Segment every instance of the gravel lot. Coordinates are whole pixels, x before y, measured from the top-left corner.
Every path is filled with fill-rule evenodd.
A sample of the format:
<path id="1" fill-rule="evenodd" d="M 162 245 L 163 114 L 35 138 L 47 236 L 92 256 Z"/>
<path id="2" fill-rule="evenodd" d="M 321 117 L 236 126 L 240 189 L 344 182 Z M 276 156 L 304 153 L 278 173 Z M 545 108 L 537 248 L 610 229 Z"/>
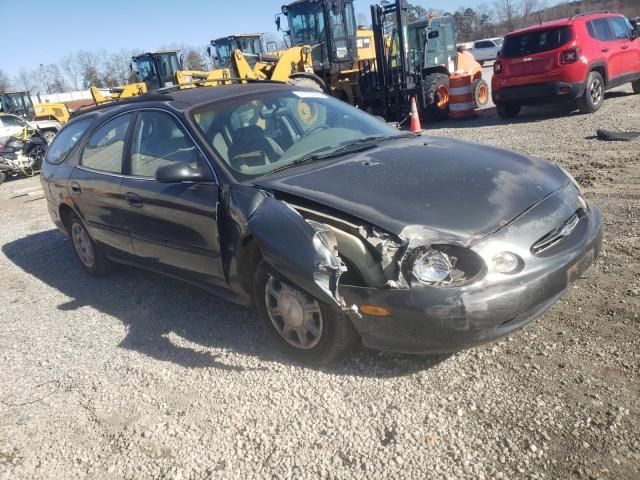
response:
<path id="1" fill-rule="evenodd" d="M 593 138 L 597 128 L 640 129 L 640 98 L 627 87 L 611 94 L 597 115 L 566 115 L 547 110 L 528 110 L 513 124 L 504 124 L 488 109 L 479 119 L 441 124 L 432 133 L 486 142 L 551 159 L 572 172 L 603 211 L 607 237 L 602 258 L 557 306 L 524 329 L 499 342 L 439 360 L 359 350 L 336 366 L 317 370 L 293 364 L 276 353 L 253 313 L 161 276 L 125 268 L 102 280 L 85 276 L 65 239 L 51 226 L 36 178 L 10 181 L 0 187 L 0 270 L 0 478 L 113 479 L 297 478 L 572 479 L 638 479 L 640 475 L 640 248 L 640 142 L 604 143 Z"/>

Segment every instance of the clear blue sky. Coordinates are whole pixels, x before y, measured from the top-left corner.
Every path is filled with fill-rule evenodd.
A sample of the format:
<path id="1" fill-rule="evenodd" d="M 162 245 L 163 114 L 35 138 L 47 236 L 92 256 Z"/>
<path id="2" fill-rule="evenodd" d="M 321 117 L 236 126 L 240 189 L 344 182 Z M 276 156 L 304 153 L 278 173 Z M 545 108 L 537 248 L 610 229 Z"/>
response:
<path id="1" fill-rule="evenodd" d="M 83 49 L 117 51 L 123 48 L 131 49 L 152 50 L 163 45 L 178 44 L 204 46 L 213 38 L 240 32 L 275 32 L 274 17 L 285 0 L 104 0 L 47 0 L 0 0 L 0 17 L 3 21 L 0 30 L 0 68 L 13 78 L 21 68 L 32 69 L 37 68 L 39 64 L 55 63 L 64 55 Z M 483 3 L 491 4 L 493 0 L 411 0 L 416 4 L 428 9 L 454 10 L 463 5 L 473 7 Z M 375 0 L 355 0 L 356 11 L 370 17 L 369 6 Z"/>

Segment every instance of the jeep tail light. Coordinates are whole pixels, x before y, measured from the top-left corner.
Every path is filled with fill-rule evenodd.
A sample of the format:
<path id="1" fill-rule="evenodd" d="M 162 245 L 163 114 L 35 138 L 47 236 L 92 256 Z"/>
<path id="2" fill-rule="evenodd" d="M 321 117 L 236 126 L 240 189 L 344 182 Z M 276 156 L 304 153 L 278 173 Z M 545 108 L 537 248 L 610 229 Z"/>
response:
<path id="1" fill-rule="evenodd" d="M 493 69 L 495 74 L 500 74 L 502 69 L 502 63 L 500 60 L 496 60 L 494 63 Z"/>
<path id="2" fill-rule="evenodd" d="M 563 64 L 569 64 L 577 62 L 579 58 L 579 49 L 570 49 L 561 53 L 560 58 L 560 63 Z"/>

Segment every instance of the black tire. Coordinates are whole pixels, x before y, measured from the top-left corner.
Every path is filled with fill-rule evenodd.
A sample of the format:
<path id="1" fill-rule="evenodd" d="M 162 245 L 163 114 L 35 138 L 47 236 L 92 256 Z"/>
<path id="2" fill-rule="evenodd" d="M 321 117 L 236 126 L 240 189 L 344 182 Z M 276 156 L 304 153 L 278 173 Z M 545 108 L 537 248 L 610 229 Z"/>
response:
<path id="1" fill-rule="evenodd" d="M 449 77 L 447 74 L 437 73 L 432 73 L 422 78 L 422 85 L 425 102 L 423 106 L 423 116 L 426 121 L 439 121 L 447 119 L 449 115 L 449 103 L 447 102 L 446 107 L 442 108 L 437 105 L 440 99 L 439 90 L 445 87 L 448 93 L 449 87 Z"/>
<path id="2" fill-rule="evenodd" d="M 266 262 L 261 261 L 257 267 L 254 279 L 254 301 L 259 315 L 277 346 L 289 356 L 295 360 L 309 364 L 320 365 L 325 365 L 335 361 L 351 349 L 358 337 L 357 332 L 351 322 L 347 317 L 315 299 L 289 283 L 282 281 Z M 314 302 L 319 308 L 319 335 L 312 339 L 313 346 L 305 348 L 295 346 L 282 335 L 276 327 L 277 323 L 286 324 L 283 318 L 275 318 L 273 322 L 267 306 L 267 288 L 270 282 L 284 286 L 289 292 L 292 290 Z M 270 302 L 276 300 L 270 297 Z"/>
<path id="3" fill-rule="evenodd" d="M 640 79 L 636 80 L 637 81 L 632 82 L 632 88 L 634 93 L 636 94 L 640 94 Z"/>
<path id="4" fill-rule="evenodd" d="M 6 179 L 6 174 L 4 172 L 0 172 L 0 186 Z"/>
<path id="5" fill-rule="evenodd" d="M 478 109 L 487 105 L 489 100 L 490 94 L 489 86 L 485 80 L 481 78 L 474 80 L 472 88 L 473 88 L 473 96 L 474 108 Z"/>
<path id="6" fill-rule="evenodd" d="M 86 272 L 94 276 L 103 276 L 113 271 L 114 267 L 114 263 L 106 257 L 105 249 L 102 245 L 96 244 L 89 234 L 84 225 L 75 214 L 70 214 L 67 221 L 67 227 L 69 235 L 77 257 Z M 83 244 L 86 249 L 92 249 L 93 255 L 93 261 L 88 261 L 86 252 L 76 236 L 77 229 L 83 231 L 87 242 Z"/>
<path id="7" fill-rule="evenodd" d="M 321 92 L 326 93 L 326 86 L 319 77 L 313 76 L 294 76 L 288 80 L 288 84 L 296 87 L 312 89 Z"/>
<path id="8" fill-rule="evenodd" d="M 605 86 L 604 81 L 601 74 L 597 71 L 593 71 L 588 74 L 584 95 L 577 99 L 577 104 L 580 112 L 584 114 L 593 113 L 600 109 L 604 100 Z"/>
<path id="9" fill-rule="evenodd" d="M 497 104 L 496 107 L 497 112 L 500 117 L 504 119 L 513 119 L 519 115 L 521 108 L 521 106 L 516 104 Z"/>

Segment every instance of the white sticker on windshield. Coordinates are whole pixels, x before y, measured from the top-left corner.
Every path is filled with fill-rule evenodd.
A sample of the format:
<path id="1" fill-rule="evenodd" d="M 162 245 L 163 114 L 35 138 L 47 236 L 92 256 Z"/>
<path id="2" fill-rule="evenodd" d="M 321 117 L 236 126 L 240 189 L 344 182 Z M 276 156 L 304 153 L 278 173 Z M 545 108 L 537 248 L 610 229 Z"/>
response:
<path id="1" fill-rule="evenodd" d="M 328 95 L 325 94 L 320 92 L 304 91 L 294 91 L 292 93 L 300 98 L 328 98 Z"/>

